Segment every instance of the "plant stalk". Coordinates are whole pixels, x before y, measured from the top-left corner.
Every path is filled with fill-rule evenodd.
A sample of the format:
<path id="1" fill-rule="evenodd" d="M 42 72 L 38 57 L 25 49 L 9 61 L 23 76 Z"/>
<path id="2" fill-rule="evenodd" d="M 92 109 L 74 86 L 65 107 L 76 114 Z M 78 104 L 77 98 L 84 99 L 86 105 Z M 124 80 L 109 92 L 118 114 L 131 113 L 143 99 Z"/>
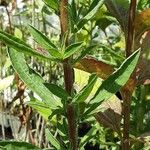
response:
<path id="1" fill-rule="evenodd" d="M 133 82 L 131 81 L 127 82 L 127 83 L 123 89 L 122 88 L 123 105 L 123 115 L 124 119 L 123 130 L 123 137 L 122 146 L 122 150 L 129 150 L 130 148 L 130 140 L 129 136 L 130 126 L 130 112 L 131 102 L 132 94 L 135 88 L 136 84 L 136 79 L 133 72 L 132 78 L 133 76 Z M 134 49 L 134 35 L 135 29 L 134 25 L 135 21 L 136 8 L 137 0 L 131 0 L 129 12 L 128 25 L 128 33 L 126 41 L 126 57 L 130 56 L 132 53 Z"/>
<path id="2" fill-rule="evenodd" d="M 71 149 L 73 150 L 77 150 L 77 129 L 75 108 L 73 104 L 72 104 L 70 100 L 66 105 L 66 112 L 68 123 L 68 130 L 69 140 L 71 144 Z M 69 31 L 69 27 L 68 26 L 69 22 L 67 8 L 68 4 L 68 0 L 60 0 L 60 16 L 61 34 L 61 38 L 64 38 L 66 35 L 66 37 L 65 41 L 64 46 L 67 47 L 69 42 L 68 41 L 68 36 L 67 32 Z M 69 95 L 71 95 L 72 94 L 74 78 L 74 74 L 73 69 L 70 63 L 70 59 L 72 58 L 67 58 L 69 59 L 65 59 L 63 63 L 64 77 L 65 88 Z"/>
<path id="3" fill-rule="evenodd" d="M 134 41 L 135 27 L 135 20 L 136 8 L 137 0 L 131 0 L 129 11 L 128 24 L 128 32 L 126 42 L 126 57 L 129 57 L 132 53 L 134 49 Z"/>

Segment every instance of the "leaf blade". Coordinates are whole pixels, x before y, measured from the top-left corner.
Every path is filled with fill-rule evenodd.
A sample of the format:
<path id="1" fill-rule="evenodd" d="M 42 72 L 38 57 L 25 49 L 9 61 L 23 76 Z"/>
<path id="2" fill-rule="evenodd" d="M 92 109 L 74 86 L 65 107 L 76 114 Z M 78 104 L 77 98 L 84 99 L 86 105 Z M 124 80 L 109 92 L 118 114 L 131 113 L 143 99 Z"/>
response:
<path id="1" fill-rule="evenodd" d="M 79 102 L 80 103 L 85 101 L 90 94 L 97 80 L 97 76 L 94 74 L 89 77 L 89 81 L 87 85 L 73 98 L 73 102 Z"/>
<path id="2" fill-rule="evenodd" d="M 45 130 L 46 136 L 51 144 L 58 150 L 65 150 L 65 148 L 61 145 L 60 144 L 58 140 L 54 137 L 48 129 Z"/>
<path id="3" fill-rule="evenodd" d="M 130 76 L 135 68 L 139 58 L 140 54 L 140 52 L 139 51 L 135 51 L 131 56 L 127 58 L 119 68 L 103 82 L 97 91 L 95 95 L 91 101 L 90 103 L 90 107 L 85 113 L 85 114 L 89 114 L 90 113 L 100 105 L 104 100 L 108 99 L 114 94 L 123 86 L 124 86 L 126 82 L 127 82 L 130 77 Z"/>
<path id="4" fill-rule="evenodd" d="M 22 80 L 28 85 L 30 89 L 37 93 L 50 108 L 55 109 L 59 106 L 61 105 L 59 101 L 58 100 L 54 100 L 54 98 L 52 94 L 44 85 L 44 81 L 35 71 L 28 67 L 24 58 L 24 55 L 21 53 L 20 53 L 13 49 L 9 50 L 8 49 L 9 56 L 11 60 L 13 66 L 15 70 L 19 75 Z"/>
<path id="5" fill-rule="evenodd" d="M 77 42 L 79 43 L 70 44 L 72 45 L 68 46 L 64 52 L 63 60 L 64 59 L 65 59 L 69 57 L 75 53 L 75 52 L 79 51 L 82 46 L 82 42 Z"/>
<path id="6" fill-rule="evenodd" d="M 43 32 L 41 32 L 35 28 L 33 26 L 29 25 L 29 30 L 37 43 L 41 44 L 39 45 L 41 46 L 49 52 L 51 56 L 59 59 L 60 57 L 61 59 L 61 53 L 58 51 L 56 46 L 43 34 L 41 33 Z"/>
<path id="7" fill-rule="evenodd" d="M 44 55 L 40 53 L 39 52 L 34 50 L 27 44 L 18 38 L 15 37 L 7 33 L 0 31 L 0 40 L 7 44 L 9 47 L 16 49 L 16 50 L 27 54 L 33 56 L 31 55 L 36 56 L 43 59 L 47 60 L 52 59 L 50 56 L 46 55 Z"/>
<path id="8" fill-rule="evenodd" d="M 86 16 L 85 16 L 81 19 L 77 25 L 77 29 L 80 30 L 91 18 L 95 15 L 98 10 L 103 4 L 104 0 L 100 0 L 95 7 L 92 7 L 92 10 L 89 11 Z M 92 5 L 94 3 L 93 1 Z M 91 9 L 91 8 L 90 7 L 90 9 Z"/>

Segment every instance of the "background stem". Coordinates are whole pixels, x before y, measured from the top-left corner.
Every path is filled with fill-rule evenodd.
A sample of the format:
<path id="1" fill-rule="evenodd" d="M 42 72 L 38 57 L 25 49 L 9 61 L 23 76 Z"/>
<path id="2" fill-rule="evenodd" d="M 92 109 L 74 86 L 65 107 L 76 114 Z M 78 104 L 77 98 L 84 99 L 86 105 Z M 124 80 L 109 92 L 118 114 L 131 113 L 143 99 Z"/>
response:
<path id="1" fill-rule="evenodd" d="M 130 124 L 130 111 L 131 101 L 133 90 L 134 90 L 136 85 L 136 81 L 134 77 L 134 81 L 133 84 L 132 84 L 128 82 L 127 83 L 125 87 L 124 87 L 122 91 L 123 103 L 123 115 L 124 119 L 123 130 L 123 135 L 122 150 L 129 150 L 130 148 L 130 140 L 129 136 Z M 132 53 L 134 49 L 134 36 L 135 28 L 134 26 L 135 20 L 136 6 L 137 0 L 131 0 L 129 12 L 128 27 L 128 33 L 126 41 L 126 57 L 130 56 Z M 131 86 L 129 85 L 131 84 Z"/>

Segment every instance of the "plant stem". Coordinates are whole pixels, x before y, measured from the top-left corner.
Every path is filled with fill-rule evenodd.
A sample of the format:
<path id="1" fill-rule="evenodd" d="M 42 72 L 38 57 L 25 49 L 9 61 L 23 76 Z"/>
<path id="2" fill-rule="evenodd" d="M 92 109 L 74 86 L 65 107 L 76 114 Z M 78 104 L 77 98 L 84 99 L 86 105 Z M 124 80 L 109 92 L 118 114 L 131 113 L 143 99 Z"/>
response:
<path id="1" fill-rule="evenodd" d="M 136 7 L 137 0 L 131 0 L 129 12 L 128 27 L 128 33 L 126 43 L 126 57 L 130 56 L 132 54 L 134 47 L 134 39 L 135 25 L 134 26 L 135 22 Z"/>
<path id="2" fill-rule="evenodd" d="M 137 79 L 133 78 L 133 82 L 131 81 L 127 82 L 126 86 L 124 87 L 122 91 L 123 103 L 123 115 L 124 119 L 123 130 L 123 135 L 122 150 L 129 150 L 130 148 L 130 140 L 129 136 L 130 122 L 130 110 L 132 94 L 134 89 L 136 85 L 136 80 Z M 131 0 L 129 12 L 128 27 L 128 33 L 126 41 L 126 57 L 130 56 L 132 54 L 134 47 L 134 33 L 135 29 L 134 24 L 136 10 L 136 6 L 137 0 Z M 133 76 L 134 78 L 134 74 L 133 72 Z"/>
<path id="3" fill-rule="evenodd" d="M 72 150 L 77 150 L 77 129 L 75 112 L 75 108 L 73 104 L 69 101 L 67 104 L 66 111 L 68 123 L 68 128 L 69 140 L 71 144 Z M 60 0 L 60 16 L 61 34 L 61 38 L 64 38 L 66 34 L 67 36 L 65 42 L 65 47 L 68 46 L 68 37 L 67 32 L 69 31 L 68 24 L 69 23 L 68 18 L 67 5 L 68 7 L 68 0 Z M 64 60 L 63 64 L 64 76 L 65 88 L 69 95 L 71 95 L 73 88 L 73 80 L 74 82 L 73 73 L 73 69 L 70 63 L 69 62 L 71 58 L 67 58 L 69 59 Z"/>

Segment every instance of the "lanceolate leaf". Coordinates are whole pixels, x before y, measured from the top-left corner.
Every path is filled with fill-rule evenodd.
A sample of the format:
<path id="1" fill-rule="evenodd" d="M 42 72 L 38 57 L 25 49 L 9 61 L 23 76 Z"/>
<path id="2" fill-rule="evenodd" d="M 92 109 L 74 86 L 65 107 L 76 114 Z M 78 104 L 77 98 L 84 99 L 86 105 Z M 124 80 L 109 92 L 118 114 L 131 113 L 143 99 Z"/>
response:
<path id="1" fill-rule="evenodd" d="M 28 87 L 39 95 L 42 99 L 50 108 L 54 109 L 61 105 L 59 100 L 54 99 L 53 94 L 43 85 L 44 81 L 35 71 L 28 67 L 24 58 L 24 55 L 21 53 L 20 53 L 13 49 L 9 49 L 11 50 L 8 50 L 9 55 L 13 66 L 16 71 L 19 75 L 22 80 L 26 83 Z"/>
<path id="2" fill-rule="evenodd" d="M 27 104 L 37 111 L 45 120 L 48 120 L 48 118 L 51 114 L 52 112 L 48 105 L 41 101 L 37 100 L 32 100 L 28 102 L 27 103 Z"/>
<path id="3" fill-rule="evenodd" d="M 107 53 L 110 53 L 112 57 L 116 57 L 114 58 L 121 60 L 122 62 L 125 58 L 122 56 L 121 56 L 118 54 L 113 50 L 107 46 L 103 44 L 100 44 L 100 47 L 105 48 L 103 49 L 109 52 Z"/>
<path id="4" fill-rule="evenodd" d="M 31 47 L 21 40 L 20 39 L 13 36 L 7 33 L 0 31 L 0 40 L 6 43 L 9 47 L 14 48 L 14 49 L 23 53 L 29 54 L 30 55 L 39 57 L 45 59 L 49 60 L 50 58 L 51 60 L 51 56 L 49 55 L 44 55 L 41 53 L 32 49 Z"/>
<path id="5" fill-rule="evenodd" d="M 80 43 L 71 44 L 73 45 L 68 46 L 64 52 L 64 54 L 63 59 L 65 59 L 69 57 L 75 53 L 76 52 L 80 50 L 82 46 L 82 42 L 78 42 Z"/>
<path id="6" fill-rule="evenodd" d="M 97 76 L 94 74 L 90 76 L 88 84 L 73 98 L 73 102 L 84 102 L 87 98 L 91 92 L 93 88 L 93 87 L 97 80 Z"/>
<path id="7" fill-rule="evenodd" d="M 47 0 L 43 0 L 45 4 L 56 11 L 60 10 L 59 9 L 58 0 L 49 0 L 51 1 Z"/>
<path id="8" fill-rule="evenodd" d="M 22 142 L 12 141 L 2 141 L 1 140 L 0 145 L 2 148 L 2 150 L 39 150 L 41 149 L 33 145 L 26 142 Z"/>
<path id="9" fill-rule="evenodd" d="M 103 1 L 105 0 L 99 0 L 97 4 L 98 5 L 94 5 L 96 6 L 90 11 L 89 11 L 87 15 L 83 17 L 79 23 L 77 25 L 77 29 L 79 30 L 92 18 L 103 4 Z M 96 0 L 96 1 L 97 1 L 98 0 Z"/>
<path id="10" fill-rule="evenodd" d="M 44 84 L 53 94 L 62 99 L 67 100 L 67 99 L 69 96 L 67 92 L 62 88 L 58 86 L 55 84 L 44 83 Z"/>
<path id="11" fill-rule="evenodd" d="M 43 34 L 38 30 L 32 26 L 30 24 L 29 29 L 29 30 L 33 36 L 36 41 L 42 46 L 43 46 L 43 48 L 47 49 L 48 48 L 52 48 L 56 49 L 57 47 Z"/>
<path id="12" fill-rule="evenodd" d="M 86 57 L 86 53 L 87 54 L 95 48 L 97 47 L 97 45 L 94 45 L 87 47 L 84 49 L 83 48 L 79 56 L 73 60 L 73 64 L 77 62 L 83 58 L 85 55 Z"/>
<path id="13" fill-rule="evenodd" d="M 127 82 L 136 66 L 137 63 L 140 55 L 140 53 L 139 51 L 135 51 L 129 58 L 128 57 L 125 61 L 120 67 L 118 70 L 117 70 L 104 81 L 99 88 L 96 93 L 94 97 L 91 101 L 90 103 L 91 105 L 89 109 L 88 109 L 86 113 L 88 113 L 92 111 L 98 107 L 102 101 L 107 100 L 109 98 L 118 91 L 121 87 L 125 85 L 126 81 Z"/>
<path id="14" fill-rule="evenodd" d="M 48 129 L 45 130 L 46 136 L 47 138 L 52 145 L 58 150 L 65 150 L 65 149 L 60 143 L 51 133 Z"/>
<path id="15" fill-rule="evenodd" d="M 57 49 L 57 47 L 43 34 L 38 30 L 32 26 L 29 26 L 29 30 L 33 36 L 36 42 L 38 42 L 40 46 L 41 46 L 45 49 L 48 50 L 48 51 L 52 57 L 59 58 L 57 59 L 61 58 L 61 55 Z"/>

